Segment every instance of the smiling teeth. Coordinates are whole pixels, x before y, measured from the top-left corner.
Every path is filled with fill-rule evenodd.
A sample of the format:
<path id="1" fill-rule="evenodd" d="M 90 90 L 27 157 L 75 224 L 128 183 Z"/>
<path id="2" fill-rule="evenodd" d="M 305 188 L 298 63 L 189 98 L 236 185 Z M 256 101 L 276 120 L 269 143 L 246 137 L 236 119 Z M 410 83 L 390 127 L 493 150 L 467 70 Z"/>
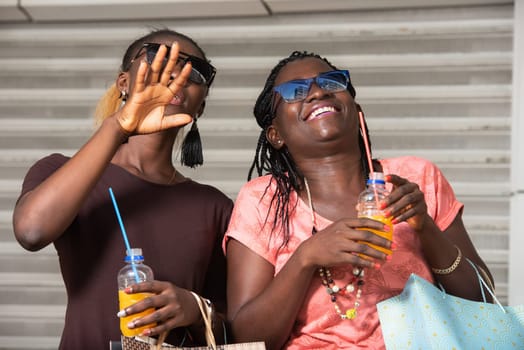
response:
<path id="1" fill-rule="evenodd" d="M 335 112 L 335 108 L 331 106 L 326 106 L 328 107 L 323 107 L 315 110 L 310 114 L 310 118 L 314 118 L 323 113 L 328 112 Z"/>

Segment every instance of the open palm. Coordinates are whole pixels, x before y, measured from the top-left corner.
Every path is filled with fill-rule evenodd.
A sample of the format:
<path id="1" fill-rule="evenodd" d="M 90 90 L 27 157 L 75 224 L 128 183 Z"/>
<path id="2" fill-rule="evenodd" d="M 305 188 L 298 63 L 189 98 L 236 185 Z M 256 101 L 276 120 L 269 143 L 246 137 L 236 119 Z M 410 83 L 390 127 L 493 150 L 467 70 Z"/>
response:
<path id="1" fill-rule="evenodd" d="M 167 49 L 162 45 L 150 67 L 145 61 L 141 61 L 137 72 L 137 76 L 129 99 L 126 104 L 122 109 L 118 118 L 122 128 L 130 134 L 144 134 L 156 132 L 170 128 L 183 126 L 191 122 L 192 118 L 190 115 L 183 113 L 171 115 L 164 115 L 166 107 L 171 101 L 177 92 L 185 85 L 191 71 L 191 64 L 187 62 L 174 80 L 172 77 L 172 73 L 176 65 L 179 49 L 177 43 L 174 43 L 168 61 L 162 71 L 162 65 Z"/>

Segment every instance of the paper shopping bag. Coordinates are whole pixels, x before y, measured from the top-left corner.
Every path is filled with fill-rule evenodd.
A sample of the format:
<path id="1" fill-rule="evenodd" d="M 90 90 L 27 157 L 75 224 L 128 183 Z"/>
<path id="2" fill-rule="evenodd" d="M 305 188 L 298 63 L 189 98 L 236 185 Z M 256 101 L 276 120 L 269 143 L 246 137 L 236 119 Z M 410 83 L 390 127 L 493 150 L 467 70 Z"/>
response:
<path id="1" fill-rule="evenodd" d="M 388 350 L 424 349 L 422 350 L 436 349 L 440 350 L 447 349 L 465 350 L 474 349 L 524 349 L 524 306 L 509 307 L 495 304 L 472 301 L 449 295 L 426 280 L 412 273 L 401 294 L 378 303 L 377 307 L 385 343 Z"/>

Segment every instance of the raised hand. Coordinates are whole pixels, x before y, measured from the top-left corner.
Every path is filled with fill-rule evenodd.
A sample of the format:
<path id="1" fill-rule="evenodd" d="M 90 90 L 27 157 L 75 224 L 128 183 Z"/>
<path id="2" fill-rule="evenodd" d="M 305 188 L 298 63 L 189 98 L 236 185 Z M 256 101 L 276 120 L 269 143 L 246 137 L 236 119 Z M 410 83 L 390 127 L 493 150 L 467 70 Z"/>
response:
<path id="1" fill-rule="evenodd" d="M 177 42 L 174 42 L 170 51 L 170 55 L 164 68 L 163 63 L 167 50 L 166 45 L 161 45 L 150 67 L 145 60 L 141 60 L 137 73 L 135 83 L 131 90 L 130 96 L 125 105 L 117 115 L 117 119 L 123 130 L 129 134 L 144 134 L 156 132 L 170 128 L 183 126 L 191 122 L 192 118 L 190 115 L 183 113 L 171 115 L 164 115 L 166 107 L 172 100 L 180 89 L 184 87 L 191 71 L 191 63 L 187 62 L 174 79 L 172 74 L 176 67 L 179 51 L 179 46 Z"/>
<path id="2" fill-rule="evenodd" d="M 421 231 L 429 217 L 427 213 L 427 205 L 425 201 L 424 194 L 416 183 L 412 183 L 406 179 L 396 175 L 386 175 L 386 181 L 393 184 L 393 189 L 391 193 L 388 197 L 382 208 L 393 218 L 393 224 L 405 221 L 416 231 Z"/>

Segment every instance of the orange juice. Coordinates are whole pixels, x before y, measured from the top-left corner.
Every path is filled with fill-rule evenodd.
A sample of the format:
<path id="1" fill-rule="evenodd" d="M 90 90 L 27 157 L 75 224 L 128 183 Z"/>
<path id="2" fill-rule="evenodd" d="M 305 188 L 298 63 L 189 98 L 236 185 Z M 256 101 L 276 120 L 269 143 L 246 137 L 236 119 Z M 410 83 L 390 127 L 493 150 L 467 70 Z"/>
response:
<path id="1" fill-rule="evenodd" d="M 123 317 L 120 318 L 120 327 L 121 331 L 124 336 L 131 337 L 139 335 L 146 329 L 156 326 L 156 323 L 149 324 L 141 327 L 130 329 L 126 325 L 131 321 L 143 317 L 150 314 L 156 310 L 153 307 L 142 312 Z M 143 299 L 152 295 L 152 293 L 142 293 L 126 294 L 123 290 L 119 290 L 119 300 L 120 310 L 121 310 Z"/>
<path id="2" fill-rule="evenodd" d="M 393 238 L 393 225 L 391 221 L 391 218 L 387 218 L 381 215 L 372 215 L 370 216 L 359 216 L 360 218 L 367 217 L 374 220 L 381 222 L 389 227 L 389 231 L 379 231 L 381 230 L 359 228 L 359 230 L 365 230 L 387 239 L 392 242 Z M 368 245 L 388 255 L 392 254 L 391 250 L 372 244 L 368 242 L 361 242 Z"/>

